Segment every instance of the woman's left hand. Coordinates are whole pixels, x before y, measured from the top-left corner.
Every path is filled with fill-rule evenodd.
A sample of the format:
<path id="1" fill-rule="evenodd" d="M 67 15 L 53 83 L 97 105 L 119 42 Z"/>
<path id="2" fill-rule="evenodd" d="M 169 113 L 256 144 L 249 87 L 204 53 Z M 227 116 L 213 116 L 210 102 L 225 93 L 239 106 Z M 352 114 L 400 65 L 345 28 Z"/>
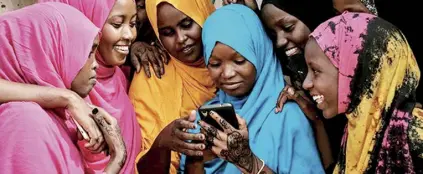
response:
<path id="1" fill-rule="evenodd" d="M 208 124 L 203 121 L 199 121 L 199 123 L 203 132 L 206 132 L 206 137 L 207 141 L 212 143 L 211 149 L 214 154 L 223 159 L 234 164 L 247 173 L 251 173 L 255 167 L 257 161 L 254 154 L 252 152 L 249 145 L 248 129 L 247 128 L 246 121 L 237 115 L 237 118 L 239 126 L 239 130 L 235 128 L 215 112 L 211 111 L 210 115 L 213 119 L 217 121 L 224 130 L 223 132 Z"/>

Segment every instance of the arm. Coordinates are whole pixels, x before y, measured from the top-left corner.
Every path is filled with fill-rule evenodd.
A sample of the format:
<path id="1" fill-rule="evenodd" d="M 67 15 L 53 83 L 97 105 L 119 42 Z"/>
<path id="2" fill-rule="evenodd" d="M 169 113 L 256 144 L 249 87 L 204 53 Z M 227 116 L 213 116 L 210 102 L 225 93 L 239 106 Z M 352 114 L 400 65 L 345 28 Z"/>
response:
<path id="1" fill-rule="evenodd" d="M 160 137 L 158 137 L 153 144 L 149 151 L 141 158 L 137 164 L 137 170 L 141 173 L 155 173 L 163 174 L 169 172 L 171 155 L 171 150 L 167 148 L 163 147 L 160 147 L 159 142 Z"/>
<path id="2" fill-rule="evenodd" d="M 49 87 L 40 86 L 34 85 L 11 82 L 6 80 L 0 79 L 0 84 L 1 88 L 0 93 L 0 103 L 3 103 L 15 101 L 29 101 L 34 102 L 40 105 L 41 107 L 49 109 L 56 108 L 65 108 L 69 107 L 71 102 L 81 99 L 75 92 L 65 89 Z"/>

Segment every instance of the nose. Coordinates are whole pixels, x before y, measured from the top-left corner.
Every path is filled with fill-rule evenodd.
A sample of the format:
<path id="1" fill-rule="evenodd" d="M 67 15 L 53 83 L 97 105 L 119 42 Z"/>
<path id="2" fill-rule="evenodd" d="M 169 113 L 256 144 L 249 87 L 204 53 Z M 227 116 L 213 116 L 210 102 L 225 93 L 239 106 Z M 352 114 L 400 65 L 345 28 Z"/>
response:
<path id="1" fill-rule="evenodd" d="M 94 58 L 92 65 L 92 68 L 94 71 L 98 69 L 99 65 L 96 59 Z"/>
<path id="2" fill-rule="evenodd" d="M 311 71 L 308 71 L 307 75 L 302 85 L 305 90 L 310 90 L 313 86 L 313 81 Z"/>
<path id="3" fill-rule="evenodd" d="M 136 31 L 133 33 L 131 29 L 131 27 L 127 26 L 123 28 L 123 31 L 122 38 L 126 40 L 132 41 L 136 35 Z"/>
<path id="4" fill-rule="evenodd" d="M 178 38 L 177 39 L 179 44 L 184 44 L 186 42 L 187 38 L 186 34 L 182 31 L 177 31 L 177 36 Z"/>
<path id="5" fill-rule="evenodd" d="M 283 48 L 287 46 L 288 42 L 288 40 L 284 31 L 279 31 L 277 34 L 276 47 L 279 48 Z"/>
<path id="6" fill-rule="evenodd" d="M 236 71 L 235 70 L 232 66 L 228 65 L 222 67 L 224 67 L 222 74 L 222 77 L 225 79 L 229 79 L 235 76 L 236 75 Z"/>

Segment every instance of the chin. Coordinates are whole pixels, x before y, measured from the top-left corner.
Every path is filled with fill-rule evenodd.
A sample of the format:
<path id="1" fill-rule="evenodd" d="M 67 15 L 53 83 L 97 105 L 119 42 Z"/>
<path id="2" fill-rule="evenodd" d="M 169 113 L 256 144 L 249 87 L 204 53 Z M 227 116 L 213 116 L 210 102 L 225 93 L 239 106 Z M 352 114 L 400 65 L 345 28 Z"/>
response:
<path id="1" fill-rule="evenodd" d="M 329 119 L 330 119 L 336 116 L 337 114 L 337 113 L 331 110 L 323 110 L 323 114 L 324 118 Z"/>

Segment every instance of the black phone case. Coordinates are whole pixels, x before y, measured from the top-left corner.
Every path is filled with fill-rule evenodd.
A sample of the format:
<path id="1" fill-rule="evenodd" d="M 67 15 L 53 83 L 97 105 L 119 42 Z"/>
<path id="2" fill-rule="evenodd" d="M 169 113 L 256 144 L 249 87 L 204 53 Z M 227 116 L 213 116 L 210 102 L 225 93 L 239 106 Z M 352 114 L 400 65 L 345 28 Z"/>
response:
<path id="1" fill-rule="evenodd" d="M 217 113 L 231 125 L 236 129 L 239 129 L 239 125 L 237 120 L 235 111 L 231 103 L 226 103 L 224 104 L 219 104 L 203 106 L 198 109 L 201 119 L 205 122 L 209 124 L 222 131 L 223 131 L 223 129 L 218 123 L 218 122 L 213 119 L 210 115 L 210 111 L 213 111 Z"/>

